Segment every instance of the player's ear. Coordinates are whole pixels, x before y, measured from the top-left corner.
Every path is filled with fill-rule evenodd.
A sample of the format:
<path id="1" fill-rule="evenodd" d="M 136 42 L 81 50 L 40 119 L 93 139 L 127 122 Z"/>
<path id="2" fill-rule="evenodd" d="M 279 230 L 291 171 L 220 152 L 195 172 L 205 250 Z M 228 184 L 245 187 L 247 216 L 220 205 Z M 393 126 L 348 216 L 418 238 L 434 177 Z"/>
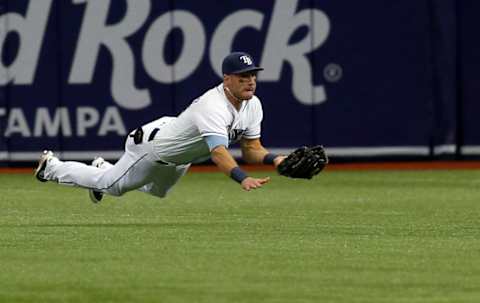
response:
<path id="1" fill-rule="evenodd" d="M 226 74 L 223 75 L 223 80 L 225 84 L 229 84 L 231 79 L 231 76 Z"/>

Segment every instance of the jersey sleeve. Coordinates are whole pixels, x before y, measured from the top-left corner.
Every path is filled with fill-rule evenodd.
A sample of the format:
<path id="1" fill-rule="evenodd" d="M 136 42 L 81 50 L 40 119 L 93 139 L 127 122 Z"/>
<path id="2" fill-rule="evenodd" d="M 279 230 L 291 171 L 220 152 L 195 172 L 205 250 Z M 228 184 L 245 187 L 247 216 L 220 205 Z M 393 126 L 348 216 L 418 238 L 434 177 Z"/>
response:
<path id="1" fill-rule="evenodd" d="M 226 147 L 228 147 L 228 139 L 222 136 L 214 135 L 209 135 L 203 137 L 208 146 L 210 151 L 211 151 L 217 147 L 218 146 L 222 145 Z"/>
<path id="2" fill-rule="evenodd" d="M 225 109 L 220 106 L 214 106 L 217 104 L 213 104 L 205 99 L 205 102 L 198 102 L 193 110 L 193 122 L 196 126 L 198 128 L 199 132 L 202 137 L 211 136 L 218 136 L 226 138 L 228 140 L 227 126 L 229 122 L 229 117 L 230 113 Z"/>
<path id="3" fill-rule="evenodd" d="M 253 101 L 251 110 L 249 112 L 249 123 L 243 136 L 244 138 L 249 139 L 253 139 L 260 138 L 261 134 L 261 123 L 263 119 L 263 110 L 260 102 L 258 98 L 253 99 L 249 102 Z"/>

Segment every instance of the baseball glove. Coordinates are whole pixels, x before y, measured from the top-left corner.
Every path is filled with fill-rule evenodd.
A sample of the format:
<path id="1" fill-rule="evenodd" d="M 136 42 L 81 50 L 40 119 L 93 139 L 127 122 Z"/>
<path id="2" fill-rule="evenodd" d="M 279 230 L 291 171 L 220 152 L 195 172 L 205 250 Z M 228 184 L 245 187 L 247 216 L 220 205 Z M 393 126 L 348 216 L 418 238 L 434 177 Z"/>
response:
<path id="1" fill-rule="evenodd" d="M 292 178 L 297 178 L 310 179 L 322 171 L 328 163 L 328 157 L 322 145 L 320 146 L 308 147 L 304 146 L 297 149 L 291 153 L 278 165 L 277 170 L 280 175 Z"/>

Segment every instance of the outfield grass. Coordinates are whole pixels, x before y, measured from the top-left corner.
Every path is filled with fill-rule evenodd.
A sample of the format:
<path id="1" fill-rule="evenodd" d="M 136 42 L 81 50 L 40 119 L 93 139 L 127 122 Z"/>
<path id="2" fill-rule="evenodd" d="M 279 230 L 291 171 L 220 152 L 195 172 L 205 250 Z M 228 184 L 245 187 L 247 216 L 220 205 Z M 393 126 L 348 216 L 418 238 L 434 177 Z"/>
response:
<path id="1" fill-rule="evenodd" d="M 0 302 L 334 302 L 480 302 L 480 171 L 326 172 L 312 181 L 299 181 L 273 176 L 270 185 L 251 193 L 242 192 L 239 186 L 220 174 L 200 173 L 187 175 L 167 199 L 160 200 L 138 192 L 130 193 L 120 198 L 107 197 L 100 205 L 91 204 L 85 190 L 37 182 L 29 175 L 0 175 Z"/>

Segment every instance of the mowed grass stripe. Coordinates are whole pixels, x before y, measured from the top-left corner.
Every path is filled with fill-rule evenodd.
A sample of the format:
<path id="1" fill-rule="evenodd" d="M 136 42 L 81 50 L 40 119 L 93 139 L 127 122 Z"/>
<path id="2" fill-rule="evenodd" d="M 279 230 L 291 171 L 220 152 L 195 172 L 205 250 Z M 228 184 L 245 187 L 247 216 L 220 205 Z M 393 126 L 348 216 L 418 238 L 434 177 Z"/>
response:
<path id="1" fill-rule="evenodd" d="M 235 183 L 219 173 L 188 174 L 166 199 L 158 199 L 139 192 L 130 193 L 120 198 L 107 197 L 100 205 L 90 204 L 86 190 L 36 182 L 32 176 L 22 174 L 0 175 L 0 302 L 480 302 L 480 240 L 479 171 L 327 171 L 311 181 L 286 179 L 269 172 L 258 172 L 257 176 L 272 175 L 271 183 L 257 191 L 246 193 Z"/>

